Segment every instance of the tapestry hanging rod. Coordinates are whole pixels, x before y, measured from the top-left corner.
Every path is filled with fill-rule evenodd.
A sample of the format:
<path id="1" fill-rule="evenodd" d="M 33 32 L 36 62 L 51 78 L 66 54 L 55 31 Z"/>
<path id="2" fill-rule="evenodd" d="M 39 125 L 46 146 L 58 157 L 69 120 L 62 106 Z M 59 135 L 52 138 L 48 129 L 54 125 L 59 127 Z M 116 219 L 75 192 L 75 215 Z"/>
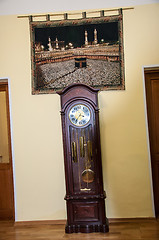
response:
<path id="1" fill-rule="evenodd" d="M 22 15 L 17 17 L 20 18 L 27 18 L 32 19 L 34 17 L 46 17 L 47 22 L 49 19 L 50 21 L 50 17 L 54 17 L 63 16 L 65 21 L 66 19 L 67 21 L 69 14 L 70 16 L 74 15 L 78 15 L 81 14 L 82 16 L 80 17 L 85 18 L 87 18 L 87 14 L 99 13 L 100 15 L 100 17 L 104 17 L 104 13 L 106 12 L 110 12 L 119 11 L 120 9 L 125 10 L 131 10 L 135 8 L 133 7 L 127 7 L 123 8 L 109 9 L 104 10 L 100 10 L 92 11 L 85 12 L 69 13 L 63 13 L 51 14 L 53 13 L 48 14 L 44 14 L 30 15 Z"/>

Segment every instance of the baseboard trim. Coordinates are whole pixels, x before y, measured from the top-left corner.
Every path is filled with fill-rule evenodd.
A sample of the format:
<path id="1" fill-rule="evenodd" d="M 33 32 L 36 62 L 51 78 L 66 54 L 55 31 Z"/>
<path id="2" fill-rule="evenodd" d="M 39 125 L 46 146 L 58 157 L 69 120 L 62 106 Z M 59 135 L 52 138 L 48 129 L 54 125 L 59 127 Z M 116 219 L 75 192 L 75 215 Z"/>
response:
<path id="1" fill-rule="evenodd" d="M 153 221 L 157 219 L 154 217 L 135 217 L 133 218 L 111 218 L 107 219 L 109 220 L 109 223 L 116 223 L 131 222 L 139 222 L 137 221 L 141 222 L 150 221 L 152 220 Z"/>
<path id="2" fill-rule="evenodd" d="M 38 220 L 36 221 L 17 221 L 13 224 L 16 226 L 21 226 L 36 225 L 64 225 L 66 224 L 66 220 Z"/>
<path id="3" fill-rule="evenodd" d="M 64 220 L 45 220 L 29 221 L 18 221 L 13 224 L 16 226 L 20 226 L 37 225 L 66 225 L 66 220 L 62 219 Z M 133 222 L 141 222 L 150 221 L 152 220 L 153 221 L 157 219 L 154 217 L 147 217 L 143 218 L 143 217 L 141 218 L 109 218 L 108 220 L 110 224 L 113 223 Z"/>

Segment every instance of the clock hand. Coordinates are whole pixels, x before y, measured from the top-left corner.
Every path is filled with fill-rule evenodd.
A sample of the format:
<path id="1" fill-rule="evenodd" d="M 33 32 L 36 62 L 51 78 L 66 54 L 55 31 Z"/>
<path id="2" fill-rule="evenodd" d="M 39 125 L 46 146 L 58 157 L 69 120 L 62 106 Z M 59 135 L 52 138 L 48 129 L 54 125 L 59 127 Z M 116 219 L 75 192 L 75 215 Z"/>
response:
<path id="1" fill-rule="evenodd" d="M 76 124 L 79 118 L 79 117 L 83 117 L 82 118 L 86 116 L 80 114 L 77 119 L 76 120 Z M 81 120 L 82 120 L 82 119 L 81 118 Z"/>
<path id="2" fill-rule="evenodd" d="M 76 120 L 76 124 L 78 120 L 81 115 L 81 113 L 80 113 Z"/>

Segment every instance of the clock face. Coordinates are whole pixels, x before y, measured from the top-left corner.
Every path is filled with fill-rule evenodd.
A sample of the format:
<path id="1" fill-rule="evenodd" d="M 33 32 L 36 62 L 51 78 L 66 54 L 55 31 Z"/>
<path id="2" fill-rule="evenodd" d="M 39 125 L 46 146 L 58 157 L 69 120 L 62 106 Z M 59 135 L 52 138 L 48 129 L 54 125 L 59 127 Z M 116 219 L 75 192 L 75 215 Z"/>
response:
<path id="1" fill-rule="evenodd" d="M 86 105 L 80 104 L 76 105 L 75 105 L 70 109 L 69 114 L 69 118 L 72 124 L 76 125 L 77 126 L 83 126 L 87 124 L 90 120 L 90 118 L 91 114 L 89 109 Z"/>

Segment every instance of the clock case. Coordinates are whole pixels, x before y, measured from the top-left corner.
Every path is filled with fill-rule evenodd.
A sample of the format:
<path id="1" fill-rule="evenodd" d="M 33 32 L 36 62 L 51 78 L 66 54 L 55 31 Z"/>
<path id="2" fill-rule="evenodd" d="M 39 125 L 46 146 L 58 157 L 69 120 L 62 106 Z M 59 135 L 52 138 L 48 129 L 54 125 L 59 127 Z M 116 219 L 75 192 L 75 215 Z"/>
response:
<path id="1" fill-rule="evenodd" d="M 76 233 L 80 232 L 84 233 L 97 232 L 109 232 L 108 220 L 105 213 L 105 201 L 106 195 L 103 186 L 100 139 L 99 122 L 98 95 L 98 90 L 84 84 L 73 84 L 58 92 L 61 99 L 61 113 L 62 125 L 63 141 L 64 157 L 65 171 L 66 193 L 65 199 L 67 206 L 67 222 L 65 228 L 65 233 Z M 86 106 L 90 109 L 91 115 L 90 121 L 85 125 L 80 127 L 72 124 L 69 118 L 69 112 L 72 107 L 78 104 L 82 104 Z M 84 153 L 81 153 L 81 141 L 82 137 L 85 143 L 83 149 Z M 91 145 L 87 144 L 91 142 Z M 92 174 L 89 174 L 91 170 Z M 85 172 L 87 174 L 83 176 Z"/>

